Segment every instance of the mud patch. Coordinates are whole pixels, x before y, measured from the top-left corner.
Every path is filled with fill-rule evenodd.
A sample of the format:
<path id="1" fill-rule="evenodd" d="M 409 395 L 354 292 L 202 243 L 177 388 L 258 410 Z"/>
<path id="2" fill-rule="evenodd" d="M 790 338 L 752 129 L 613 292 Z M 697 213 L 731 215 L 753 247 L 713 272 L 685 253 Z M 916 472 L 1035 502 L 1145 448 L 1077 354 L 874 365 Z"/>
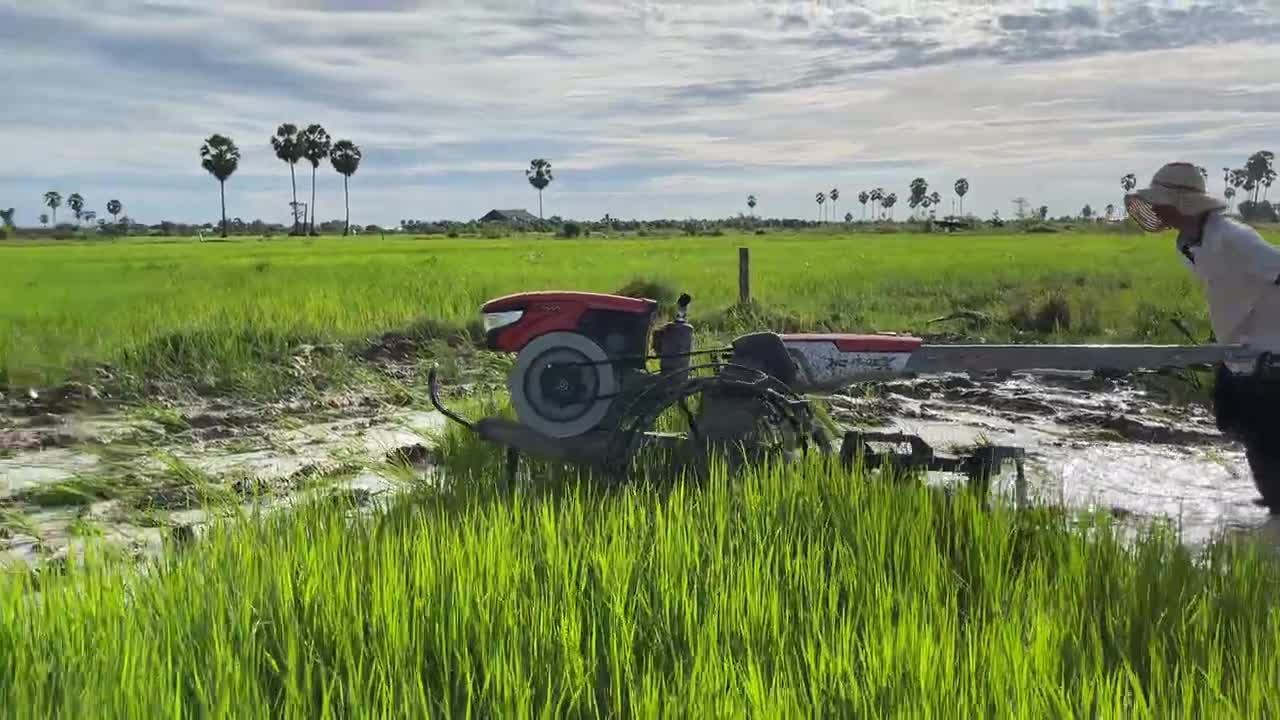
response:
<path id="1" fill-rule="evenodd" d="M 869 402 L 854 392 L 835 404 L 833 415 L 844 426 L 917 434 L 942 452 L 979 443 L 990 443 L 1024 448 L 1030 493 L 1044 502 L 1105 511 L 1122 518 L 1163 519 L 1178 523 L 1188 542 L 1203 542 L 1219 531 L 1252 530 L 1273 520 L 1253 503 L 1257 495 L 1241 449 L 1220 435 L 1206 407 L 1195 403 L 1168 405 L 1168 385 L 1152 390 L 1142 377 L 1126 378 L 1079 373 L 1019 373 L 993 379 L 946 375 L 878 384 L 874 406 L 890 414 L 871 425 L 850 421 L 857 416 L 840 409 Z M 995 485 L 1012 495 L 1012 478 L 1006 473 Z M 937 482 L 954 482 L 957 478 L 937 475 Z"/>
<path id="2" fill-rule="evenodd" d="M 114 412 L 56 416 L 47 424 L 0 431 L 5 453 L 0 456 L 0 560 L 38 563 L 55 562 L 83 540 L 114 542 L 130 552 L 156 552 L 166 537 L 195 535 L 213 517 L 248 509 L 274 511 L 307 496 L 339 494 L 354 508 L 366 508 L 384 496 L 398 493 L 427 477 L 432 457 L 428 450 L 443 420 L 433 412 L 389 407 L 354 393 L 303 402 L 277 403 L 257 408 L 225 401 L 197 401 L 187 405 L 152 403 Z M 410 463 L 389 467 L 387 457 L 406 452 Z"/>

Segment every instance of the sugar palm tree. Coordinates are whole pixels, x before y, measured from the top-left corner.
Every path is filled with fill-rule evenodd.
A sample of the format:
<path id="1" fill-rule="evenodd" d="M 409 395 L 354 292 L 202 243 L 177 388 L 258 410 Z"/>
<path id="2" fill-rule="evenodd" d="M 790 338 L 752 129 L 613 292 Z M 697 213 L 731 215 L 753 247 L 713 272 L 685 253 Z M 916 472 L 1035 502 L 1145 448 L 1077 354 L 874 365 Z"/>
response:
<path id="1" fill-rule="evenodd" d="M 963 217 L 963 199 L 968 192 L 970 187 L 969 182 L 966 178 L 960 178 L 955 182 L 954 189 L 959 199 L 959 214 Z"/>
<path id="2" fill-rule="evenodd" d="M 294 233 L 298 232 L 300 229 L 296 211 L 297 205 L 295 166 L 303 157 L 303 147 L 297 126 L 291 123 L 284 123 L 279 126 L 275 134 L 270 141 L 277 158 L 289 164 L 292 188 L 294 215 Z"/>
<path id="3" fill-rule="evenodd" d="M 750 211 L 754 213 L 754 208 L 756 207 L 757 203 L 756 197 L 752 194 L 753 195 L 748 195 L 747 202 Z"/>
<path id="4" fill-rule="evenodd" d="M 823 205 L 826 198 L 824 192 L 818 192 L 815 197 L 816 203 L 818 204 L 819 214 L 819 221 L 821 222 L 824 217 L 823 214 Z"/>
<path id="5" fill-rule="evenodd" d="M 834 220 L 836 216 L 836 204 L 839 197 L 839 190 L 836 188 L 832 188 L 829 195 L 831 202 L 831 218 Z"/>
<path id="6" fill-rule="evenodd" d="M 859 202 L 862 207 L 862 216 L 864 220 L 865 218 L 866 204 L 870 198 L 870 194 L 865 190 L 860 192 L 857 198 Z"/>
<path id="7" fill-rule="evenodd" d="M 310 219 L 310 233 L 315 235 L 315 224 L 316 212 L 315 208 L 316 188 L 316 171 L 319 165 L 329 154 L 331 150 L 331 138 L 325 129 L 319 124 L 310 124 L 301 135 L 302 143 L 302 153 L 312 166 L 312 193 L 311 202 L 308 208 Z"/>
<path id="8" fill-rule="evenodd" d="M 530 164 L 530 168 L 525 171 L 528 182 L 539 192 L 539 218 L 543 220 L 543 207 L 542 196 L 543 190 L 554 180 L 550 161 L 542 158 L 534 158 Z"/>
<path id="9" fill-rule="evenodd" d="M 893 213 L 892 209 L 896 205 L 897 199 L 896 193 L 889 193 L 882 198 L 882 206 L 887 213 L 890 220 L 892 221 L 893 217 Z"/>
<path id="10" fill-rule="evenodd" d="M 878 187 L 869 192 L 869 197 L 873 202 L 873 221 L 878 213 L 874 208 L 883 208 L 882 202 L 885 196 L 884 190 Z"/>
<path id="11" fill-rule="evenodd" d="M 83 197 L 78 193 L 74 193 L 68 197 L 67 204 L 72 210 L 78 227 L 80 223 L 85 202 Z"/>
<path id="12" fill-rule="evenodd" d="M 908 205 L 912 208 L 914 217 L 914 211 L 923 205 L 927 206 L 928 198 L 928 185 L 926 180 L 920 176 L 911 181 L 909 188 L 910 194 L 908 200 Z"/>
<path id="13" fill-rule="evenodd" d="M 218 134 L 214 134 L 209 137 L 201 148 L 202 167 L 219 181 L 220 187 L 222 214 L 222 237 L 227 237 L 227 224 L 225 194 L 225 181 L 237 170 L 240 157 L 240 151 L 233 141 L 228 137 Z"/>
<path id="14" fill-rule="evenodd" d="M 107 212 L 113 216 L 113 223 L 118 223 L 118 216 L 123 209 L 122 202 L 116 199 L 112 199 L 107 204 Z"/>
<path id="15" fill-rule="evenodd" d="M 348 185 L 349 178 L 357 171 L 362 157 L 361 149 L 350 141 L 345 139 L 335 142 L 330 153 L 330 161 L 336 171 L 344 176 L 344 197 L 346 212 L 346 217 L 343 235 L 348 235 L 350 230 L 349 194 Z"/>
<path id="16" fill-rule="evenodd" d="M 59 192 L 50 190 L 43 195 L 44 205 L 50 208 L 52 212 L 52 222 L 56 227 L 56 215 L 57 209 L 62 203 L 62 197 Z"/>

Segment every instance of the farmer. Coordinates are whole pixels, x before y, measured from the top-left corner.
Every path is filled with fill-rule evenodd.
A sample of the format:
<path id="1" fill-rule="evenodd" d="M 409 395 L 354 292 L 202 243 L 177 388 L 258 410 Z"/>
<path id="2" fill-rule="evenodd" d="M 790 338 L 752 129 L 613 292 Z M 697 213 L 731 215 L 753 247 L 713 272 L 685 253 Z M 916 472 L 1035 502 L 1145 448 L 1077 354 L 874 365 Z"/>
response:
<path id="1" fill-rule="evenodd" d="M 1227 436 L 1243 443 L 1255 484 L 1262 498 L 1255 502 L 1280 515 L 1280 409 L 1280 250 L 1263 240 L 1254 229 L 1225 215 L 1226 203 L 1207 194 L 1204 178 L 1194 164 L 1174 161 L 1157 170 L 1149 186 L 1126 196 L 1125 201 L 1129 213 L 1145 231 L 1177 230 L 1176 249 L 1183 263 L 1203 286 L 1215 339 L 1222 344 L 1243 344 L 1262 355 L 1256 364 L 1239 367 L 1223 363 L 1218 366 L 1212 403 L 1218 428 Z"/>

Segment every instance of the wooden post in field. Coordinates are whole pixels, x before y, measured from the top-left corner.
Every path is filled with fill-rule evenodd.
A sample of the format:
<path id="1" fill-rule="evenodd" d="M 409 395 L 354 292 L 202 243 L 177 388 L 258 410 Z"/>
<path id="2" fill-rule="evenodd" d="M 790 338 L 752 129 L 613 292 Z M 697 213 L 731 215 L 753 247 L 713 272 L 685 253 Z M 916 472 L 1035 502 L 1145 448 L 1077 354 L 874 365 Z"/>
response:
<path id="1" fill-rule="evenodd" d="M 739 247 L 739 271 L 738 275 L 739 293 L 739 303 L 743 305 L 749 304 L 751 299 L 750 282 L 750 263 L 749 248 L 745 247 Z"/>

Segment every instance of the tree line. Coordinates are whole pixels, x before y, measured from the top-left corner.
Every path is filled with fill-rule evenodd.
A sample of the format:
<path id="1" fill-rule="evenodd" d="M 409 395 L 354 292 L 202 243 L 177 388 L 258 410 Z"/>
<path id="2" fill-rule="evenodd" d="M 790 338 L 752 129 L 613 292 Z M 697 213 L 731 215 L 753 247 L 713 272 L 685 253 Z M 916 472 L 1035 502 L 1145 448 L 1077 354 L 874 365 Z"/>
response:
<path id="1" fill-rule="evenodd" d="M 315 218 L 316 175 L 319 166 L 327 157 L 337 172 L 343 176 L 345 210 L 344 235 L 350 234 L 349 179 L 359 168 L 362 157 L 361 149 L 348 139 L 333 142 L 323 126 L 313 123 L 302 129 L 291 123 L 282 123 L 269 141 L 276 158 L 289 165 L 292 192 L 293 228 L 290 235 L 317 234 Z M 1229 204 L 1241 190 L 1248 196 L 1237 208 L 1245 220 L 1280 221 L 1266 196 L 1277 175 L 1272 151 L 1259 151 L 1250 155 L 1241 168 L 1223 167 L 1224 196 Z M 230 137 L 215 133 L 205 140 L 200 149 L 202 167 L 217 179 L 220 187 L 222 236 L 227 237 L 225 183 L 238 169 L 241 151 Z M 908 185 L 907 203 L 915 218 L 917 211 L 928 211 L 931 218 L 944 199 L 939 192 L 931 189 L 925 178 L 917 176 Z M 862 218 L 866 219 L 867 205 L 871 202 L 872 218 L 893 219 L 892 212 L 898 201 L 897 194 L 878 187 L 858 192 L 857 199 L 862 207 Z M 551 162 L 544 158 L 534 158 L 525 172 L 526 179 L 539 194 L 539 219 L 543 218 L 543 192 L 554 179 Z M 312 167 L 311 203 L 301 203 L 297 200 L 296 164 L 305 159 Z M 815 194 L 820 223 L 826 219 L 826 202 L 830 200 L 830 218 L 835 219 L 840 192 L 837 188 Z M 81 193 L 73 193 L 65 200 L 78 222 L 95 220 L 97 212 L 85 209 L 85 201 Z M 44 194 L 44 205 L 49 208 L 55 225 L 63 199 L 61 192 L 50 190 Z M 953 184 L 960 215 L 964 215 L 963 202 L 970 189 L 968 178 L 959 178 Z M 112 198 L 105 207 L 117 225 L 123 208 L 121 201 Z M 1119 183 L 1126 194 L 1138 186 L 1135 173 L 1125 173 Z M 13 227 L 14 208 L 0 209 L 0 223 L 7 227 Z M 1091 205 L 1086 204 L 1079 216 L 1087 220 L 1098 217 Z M 754 193 L 747 196 L 747 206 L 753 216 L 759 200 Z M 1018 217 L 1026 217 L 1025 199 L 1019 198 L 1015 203 Z M 1115 215 L 1116 205 L 1107 203 L 1103 217 L 1110 219 Z M 1046 219 L 1048 207 L 1040 206 L 1031 215 Z M 1202 166 L 1196 166 L 1208 185 L 1208 170 Z M 845 222 L 852 222 L 853 216 L 851 212 L 844 215 Z M 41 224 L 47 224 L 50 216 L 41 214 Z"/>
<path id="2" fill-rule="evenodd" d="M 866 219 L 867 203 L 872 203 L 872 219 L 892 219 L 892 210 L 899 200 L 895 192 L 887 192 L 882 186 L 871 189 L 860 191 L 856 198 L 862 207 L 862 219 Z M 922 177 L 917 177 L 909 184 L 907 204 L 913 211 L 913 217 L 917 210 L 928 210 L 931 216 L 936 212 L 933 208 L 941 206 L 943 198 L 937 190 L 930 190 L 928 182 Z M 840 196 L 840 189 L 833 188 L 829 191 L 820 191 L 815 194 L 815 201 L 818 206 L 819 222 L 825 221 L 828 216 L 824 211 L 828 198 L 830 201 L 830 217 L 833 221 L 837 217 L 836 204 Z M 970 187 L 969 181 L 964 177 L 955 181 L 953 188 L 959 200 L 959 214 L 963 215 L 963 199 L 968 194 Z M 759 202 L 753 193 L 747 196 L 747 207 L 752 214 Z M 845 222 L 853 222 L 853 215 L 848 211 L 843 218 Z"/>
<path id="3" fill-rule="evenodd" d="M 86 200 L 78 191 L 65 198 L 66 204 L 72 211 L 78 228 L 82 221 L 92 223 L 97 217 L 96 211 L 86 208 Z M 45 192 L 42 202 L 43 206 L 49 208 L 52 215 L 52 224 L 56 226 L 57 222 L 57 209 L 63 206 L 64 199 L 60 191 L 53 190 Z M 106 204 L 106 210 L 108 214 L 112 215 L 114 224 L 119 224 L 119 217 L 124 208 L 123 203 L 117 199 L 111 199 Z M 42 225 L 50 225 L 50 214 L 42 213 L 39 218 Z M 11 207 L 5 219 L 8 226 L 12 226 L 13 210 Z"/>
<path id="4" fill-rule="evenodd" d="M 294 123 L 282 123 L 268 141 L 276 157 L 289 165 L 293 198 L 290 206 L 293 211 L 293 228 L 290 235 L 315 234 L 315 201 L 316 173 L 321 162 L 328 158 L 335 171 L 343 176 L 345 209 L 344 235 L 350 233 L 349 179 L 358 170 L 363 152 L 352 141 L 345 139 L 334 142 L 322 125 L 313 123 L 301 131 Z M 221 235 L 227 237 L 227 222 L 225 184 L 238 168 L 241 156 L 239 148 L 229 136 L 215 134 L 208 137 L 200 148 L 201 166 L 219 182 L 221 205 Z M 305 205 L 298 203 L 295 168 L 301 160 L 306 160 L 312 167 L 312 203 Z"/>

